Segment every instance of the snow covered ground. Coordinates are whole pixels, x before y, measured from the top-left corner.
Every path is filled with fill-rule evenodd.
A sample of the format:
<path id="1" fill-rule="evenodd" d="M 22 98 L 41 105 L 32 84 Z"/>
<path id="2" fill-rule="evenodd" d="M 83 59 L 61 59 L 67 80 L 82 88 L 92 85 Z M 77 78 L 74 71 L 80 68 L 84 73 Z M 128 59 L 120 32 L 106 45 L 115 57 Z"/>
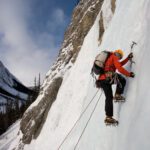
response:
<path id="1" fill-rule="evenodd" d="M 30 145 L 25 145 L 25 150 L 57 150 L 59 146 L 74 124 L 82 112 L 97 90 L 95 87 L 90 73 L 94 58 L 99 51 L 104 49 L 113 50 L 120 48 L 124 50 L 126 57 L 129 52 L 133 40 L 138 43 L 133 49 L 135 64 L 133 65 L 132 70 L 137 76 L 133 79 L 127 79 L 127 84 L 125 92 L 126 99 L 126 103 L 122 104 L 114 104 L 115 118 L 119 119 L 120 123 L 118 127 L 106 127 L 104 123 L 105 114 L 104 109 L 104 102 L 105 98 L 103 94 L 95 112 L 83 136 L 76 149 L 81 150 L 150 150 L 150 132 L 149 128 L 150 120 L 149 113 L 150 115 L 150 100 L 149 102 L 150 92 L 149 77 L 150 71 L 149 64 L 150 50 L 149 52 L 150 44 L 150 16 L 149 12 L 150 4 L 150 0 L 139 0 L 141 1 L 133 0 L 116 0 L 116 11 L 104 35 L 101 46 L 98 46 L 99 21 L 100 15 L 97 18 L 93 26 L 84 41 L 83 45 L 76 62 L 72 68 L 66 74 L 56 100 L 51 109 L 40 135 L 37 139 L 32 141 Z M 101 93 L 99 90 L 99 94 L 95 97 L 94 101 L 80 121 L 64 143 L 60 149 L 63 150 L 73 150 L 88 119 L 98 98 Z M 130 69 L 129 64 L 125 67 L 129 70 Z"/>

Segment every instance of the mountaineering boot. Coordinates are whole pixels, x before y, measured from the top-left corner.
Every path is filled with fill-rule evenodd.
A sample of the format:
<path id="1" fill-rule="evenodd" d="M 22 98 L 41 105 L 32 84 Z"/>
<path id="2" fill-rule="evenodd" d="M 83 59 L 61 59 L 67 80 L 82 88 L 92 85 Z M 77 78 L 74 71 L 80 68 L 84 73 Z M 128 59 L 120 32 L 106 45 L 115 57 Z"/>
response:
<path id="1" fill-rule="evenodd" d="M 115 94 L 114 98 L 113 98 L 115 102 L 125 102 L 125 97 L 124 97 L 120 94 Z"/>
<path id="2" fill-rule="evenodd" d="M 105 121 L 104 121 L 106 125 L 106 126 L 111 125 L 117 126 L 119 123 L 116 119 L 112 118 L 113 117 L 106 116 Z"/>

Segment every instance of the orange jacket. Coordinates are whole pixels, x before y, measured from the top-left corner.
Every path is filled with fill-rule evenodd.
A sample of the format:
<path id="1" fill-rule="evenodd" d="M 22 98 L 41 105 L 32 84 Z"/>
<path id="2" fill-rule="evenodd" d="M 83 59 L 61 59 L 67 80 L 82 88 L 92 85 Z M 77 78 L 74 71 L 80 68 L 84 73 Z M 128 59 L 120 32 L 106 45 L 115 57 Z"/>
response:
<path id="1" fill-rule="evenodd" d="M 111 53 L 109 57 L 106 61 L 104 69 L 105 72 L 110 71 L 115 72 L 117 68 L 118 71 L 126 76 L 130 77 L 130 72 L 129 72 L 121 66 L 125 65 L 128 61 L 129 60 L 128 57 L 124 60 L 121 62 L 120 63 L 118 57 L 113 54 L 115 53 Z M 99 77 L 99 80 L 105 80 L 106 79 L 106 75 L 105 74 L 101 74 Z"/>

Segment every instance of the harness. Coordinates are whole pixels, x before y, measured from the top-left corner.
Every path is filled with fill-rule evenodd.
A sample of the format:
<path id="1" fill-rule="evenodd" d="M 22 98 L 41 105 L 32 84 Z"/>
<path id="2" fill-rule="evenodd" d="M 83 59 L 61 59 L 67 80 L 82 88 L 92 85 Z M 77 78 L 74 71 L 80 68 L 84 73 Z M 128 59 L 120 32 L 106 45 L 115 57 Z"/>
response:
<path id="1" fill-rule="evenodd" d="M 122 85 L 118 77 L 118 74 L 116 72 L 115 74 L 111 81 L 110 80 L 111 85 L 112 83 L 116 84 L 120 84 L 119 85 L 122 89 Z"/>
<path id="2" fill-rule="evenodd" d="M 110 71 L 105 71 L 105 73 L 104 73 L 106 77 L 106 80 L 111 82 L 108 83 L 112 84 L 114 83 L 115 84 L 119 84 L 120 87 L 122 87 L 122 85 L 118 77 L 118 72 L 117 74 L 114 70 L 114 65 L 109 65 L 104 67 Z"/>

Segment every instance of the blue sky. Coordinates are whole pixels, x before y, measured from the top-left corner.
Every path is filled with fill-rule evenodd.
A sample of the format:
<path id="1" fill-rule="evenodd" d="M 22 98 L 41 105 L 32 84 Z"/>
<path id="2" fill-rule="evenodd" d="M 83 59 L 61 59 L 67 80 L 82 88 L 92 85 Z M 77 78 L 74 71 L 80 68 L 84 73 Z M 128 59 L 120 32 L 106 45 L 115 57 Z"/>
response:
<path id="1" fill-rule="evenodd" d="M 62 42 L 63 41 L 64 33 L 71 19 L 72 12 L 75 6 L 76 6 L 77 0 L 41 0 L 1 0 L 0 3 L 0 59 L 9 70 L 21 81 L 26 85 L 32 85 L 34 82 L 34 77 L 40 72 L 43 78 L 50 68 L 57 56 Z"/>

